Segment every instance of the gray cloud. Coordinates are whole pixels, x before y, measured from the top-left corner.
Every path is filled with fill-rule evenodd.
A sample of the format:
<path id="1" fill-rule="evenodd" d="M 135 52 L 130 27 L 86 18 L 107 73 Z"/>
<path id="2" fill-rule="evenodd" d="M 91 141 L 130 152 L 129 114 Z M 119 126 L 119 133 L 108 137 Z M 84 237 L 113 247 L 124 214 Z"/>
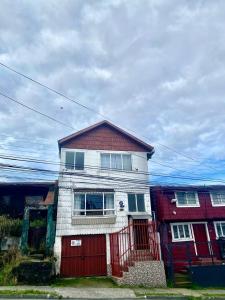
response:
<path id="1" fill-rule="evenodd" d="M 176 168 L 210 178 L 224 178 L 223 163 L 225 156 L 224 146 L 225 136 L 224 124 L 225 104 L 225 73 L 224 68 L 225 54 L 224 23 L 225 17 L 225 1 L 177 0 L 167 1 L 135 0 L 93 1 L 15 1 L 3 0 L 0 5 L 0 61 L 36 79 L 97 110 L 125 128 L 129 128 L 137 132 L 138 136 L 155 145 L 156 153 L 150 168 L 155 172 L 183 175 Z M 12 136 L 17 140 L 5 143 L 10 147 L 21 147 L 21 138 L 36 141 L 36 145 L 23 141 L 24 148 L 29 148 L 31 153 L 37 151 L 41 157 L 57 159 L 57 147 L 56 140 L 72 132 L 71 131 L 0 97 L 1 104 L 0 117 L 1 133 Z M 101 117 L 85 110 L 66 100 L 0 67 L 0 90 L 39 110 L 55 117 L 77 129 L 87 126 L 101 119 Z M 200 161 L 200 165 L 160 145 L 164 144 L 186 155 Z M 156 163 L 170 164 L 171 169 Z M 40 138 L 45 147 L 41 148 Z"/>

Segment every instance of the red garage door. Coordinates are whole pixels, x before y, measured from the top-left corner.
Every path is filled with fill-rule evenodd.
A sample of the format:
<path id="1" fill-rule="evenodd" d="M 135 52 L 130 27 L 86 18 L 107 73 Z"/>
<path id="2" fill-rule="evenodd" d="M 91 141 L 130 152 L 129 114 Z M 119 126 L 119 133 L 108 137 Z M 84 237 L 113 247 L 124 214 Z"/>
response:
<path id="1" fill-rule="evenodd" d="M 65 277 L 88 276 L 99 276 L 107 274 L 106 261 L 106 240 L 105 235 L 78 235 L 74 236 L 62 237 L 62 247 L 61 270 L 61 276 Z"/>

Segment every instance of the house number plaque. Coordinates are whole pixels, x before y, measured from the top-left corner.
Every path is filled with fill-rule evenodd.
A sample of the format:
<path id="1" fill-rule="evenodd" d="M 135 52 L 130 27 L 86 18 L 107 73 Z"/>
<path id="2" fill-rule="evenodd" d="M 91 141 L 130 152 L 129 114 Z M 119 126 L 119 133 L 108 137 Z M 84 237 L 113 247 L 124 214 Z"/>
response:
<path id="1" fill-rule="evenodd" d="M 71 240 L 71 246 L 81 246 L 82 245 L 82 241 L 80 240 Z"/>

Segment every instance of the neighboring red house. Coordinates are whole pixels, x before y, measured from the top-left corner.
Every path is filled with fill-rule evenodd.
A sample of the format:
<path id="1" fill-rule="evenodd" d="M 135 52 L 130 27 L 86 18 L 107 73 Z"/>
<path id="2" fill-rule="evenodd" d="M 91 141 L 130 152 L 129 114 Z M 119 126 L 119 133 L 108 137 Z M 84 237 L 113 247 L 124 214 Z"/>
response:
<path id="1" fill-rule="evenodd" d="M 162 253 L 165 265 L 173 263 L 176 269 L 188 264 L 197 264 L 201 265 L 215 263 L 220 265 L 225 258 L 221 249 L 222 243 L 221 238 L 225 237 L 225 186 L 156 186 L 151 188 L 151 194 L 152 208 L 155 212 L 158 223 L 158 229 L 160 233 Z"/>

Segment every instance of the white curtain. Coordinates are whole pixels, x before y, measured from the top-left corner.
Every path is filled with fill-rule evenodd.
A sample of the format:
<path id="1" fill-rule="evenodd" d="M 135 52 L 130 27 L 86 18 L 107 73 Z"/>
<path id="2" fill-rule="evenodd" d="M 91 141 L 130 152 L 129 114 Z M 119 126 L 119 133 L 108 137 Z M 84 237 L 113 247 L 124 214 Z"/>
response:
<path id="1" fill-rule="evenodd" d="M 74 214 L 76 215 L 80 215 L 83 214 L 81 215 L 85 214 L 79 210 L 86 208 L 85 207 L 85 202 L 84 204 L 85 199 L 85 195 L 83 194 L 75 194 L 74 199 Z"/>

